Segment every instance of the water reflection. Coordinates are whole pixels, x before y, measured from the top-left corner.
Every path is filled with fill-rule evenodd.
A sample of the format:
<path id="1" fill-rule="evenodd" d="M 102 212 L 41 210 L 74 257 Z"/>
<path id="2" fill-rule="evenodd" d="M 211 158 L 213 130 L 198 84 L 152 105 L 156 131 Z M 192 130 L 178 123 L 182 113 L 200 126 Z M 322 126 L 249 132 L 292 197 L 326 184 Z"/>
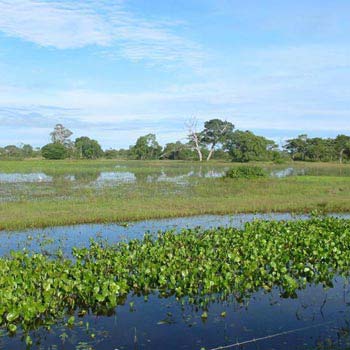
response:
<path id="1" fill-rule="evenodd" d="M 139 168 L 138 170 L 130 169 L 125 165 L 115 165 L 115 171 L 80 171 L 65 173 L 45 172 L 30 173 L 26 174 L 22 173 L 0 173 L 0 184 L 53 182 L 64 181 L 96 185 L 100 185 L 113 183 L 152 182 L 171 182 L 180 184 L 184 183 L 193 178 L 221 178 L 230 167 L 226 166 L 215 167 L 211 166 L 182 167 L 145 169 Z M 307 168 L 290 166 L 285 168 L 277 167 L 276 169 L 266 168 L 272 178 L 282 178 L 292 176 L 303 176 L 307 175 L 314 176 L 350 176 L 350 168 L 327 168 L 307 166 Z"/>
<path id="2" fill-rule="evenodd" d="M 277 289 L 267 294 L 260 291 L 256 293 L 243 303 L 237 302 L 233 297 L 224 301 L 214 301 L 206 309 L 208 317 L 203 319 L 203 309 L 185 302 L 179 302 L 173 297 L 160 299 L 156 293 L 145 298 L 131 295 L 110 316 L 90 315 L 80 318 L 73 329 L 64 328 L 64 322 L 48 330 L 40 329 L 31 333 L 34 343 L 31 349 L 97 349 L 101 350 L 120 349 L 170 349 L 205 349 L 209 350 L 225 347 L 232 349 L 263 349 L 345 349 L 349 344 L 349 309 L 350 295 L 348 282 L 336 277 L 333 289 L 325 290 L 320 285 L 311 285 L 306 289 L 299 292 L 297 299 L 282 299 Z M 0 342 L 0 349 L 26 349 L 19 335 L 12 338 L 3 336 Z"/>
<path id="3" fill-rule="evenodd" d="M 84 184 L 98 185 L 111 184 L 141 182 L 171 182 L 179 184 L 182 184 L 191 178 L 218 178 L 224 175 L 225 171 L 210 170 L 206 171 L 199 170 L 197 171 L 192 170 L 182 173 L 163 170 L 158 171 L 146 172 L 116 171 L 104 172 L 93 171 L 89 172 L 78 172 L 66 174 L 46 173 L 32 173 L 28 174 L 14 173 L 0 173 L 0 183 L 8 184 L 15 183 L 24 183 L 28 182 L 32 183 L 51 182 L 63 182 L 61 181 L 74 182 Z"/>

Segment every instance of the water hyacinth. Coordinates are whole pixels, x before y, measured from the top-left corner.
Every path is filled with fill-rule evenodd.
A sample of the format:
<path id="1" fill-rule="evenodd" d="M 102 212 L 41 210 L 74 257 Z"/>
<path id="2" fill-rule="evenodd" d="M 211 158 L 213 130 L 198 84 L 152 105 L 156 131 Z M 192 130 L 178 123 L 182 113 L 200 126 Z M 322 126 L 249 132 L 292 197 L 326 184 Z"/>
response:
<path id="1" fill-rule="evenodd" d="M 0 321 L 2 327 L 14 334 L 19 328 L 25 332 L 38 327 L 50 325 L 68 317 L 67 326 L 74 324 L 74 312 L 81 316 L 89 312 L 107 314 L 112 313 L 117 305 L 124 303 L 128 294 L 146 295 L 150 293 L 157 293 L 162 297 L 174 295 L 180 300 L 197 303 L 209 296 L 216 295 L 223 297 L 234 296 L 239 300 L 260 289 L 268 291 L 277 286 L 283 296 L 292 297 L 309 283 L 321 283 L 325 286 L 330 286 L 335 275 L 348 275 L 350 268 L 350 220 L 326 217 L 287 222 L 269 221 L 255 221 L 240 229 L 230 227 L 205 230 L 199 229 L 186 229 L 178 233 L 167 231 L 156 235 L 146 234 L 142 240 L 133 240 L 112 245 L 92 241 L 89 248 L 73 249 L 73 259 L 21 252 L 12 252 L 11 257 L 0 258 L 0 288 L 1 292 Z"/>

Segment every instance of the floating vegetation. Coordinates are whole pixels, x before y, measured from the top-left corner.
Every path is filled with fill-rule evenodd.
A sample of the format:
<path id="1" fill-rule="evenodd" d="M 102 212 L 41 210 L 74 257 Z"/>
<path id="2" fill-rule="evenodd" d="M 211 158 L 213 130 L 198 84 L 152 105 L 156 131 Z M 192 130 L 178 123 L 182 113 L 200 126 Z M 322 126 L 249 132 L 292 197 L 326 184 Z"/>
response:
<path id="1" fill-rule="evenodd" d="M 27 332 L 40 326 L 48 327 L 64 319 L 68 327 L 75 323 L 74 315 L 82 316 L 91 312 L 98 314 L 112 314 L 118 304 L 124 304 L 129 293 L 146 296 L 151 293 L 158 293 L 160 297 L 174 296 L 179 300 L 195 304 L 203 309 L 202 319 L 208 318 L 207 303 L 218 297 L 224 299 L 233 296 L 238 300 L 243 300 L 256 291 L 262 289 L 269 291 L 276 286 L 283 297 L 294 297 L 299 289 L 305 288 L 309 282 L 331 287 L 333 278 L 338 275 L 348 276 L 350 269 L 350 220 L 328 217 L 316 217 L 309 220 L 285 222 L 269 221 L 256 221 L 246 224 L 244 228 L 188 229 L 180 232 L 168 231 L 154 235 L 146 234 L 142 240 L 134 240 L 113 245 L 92 241 L 89 248 L 73 249 L 73 259 L 68 259 L 57 253 L 55 257 L 35 253 L 13 252 L 10 257 L 0 259 L 0 285 L 1 295 L 0 314 L 1 326 L 11 334 L 18 330 Z M 27 335 L 26 342 L 31 343 Z"/>

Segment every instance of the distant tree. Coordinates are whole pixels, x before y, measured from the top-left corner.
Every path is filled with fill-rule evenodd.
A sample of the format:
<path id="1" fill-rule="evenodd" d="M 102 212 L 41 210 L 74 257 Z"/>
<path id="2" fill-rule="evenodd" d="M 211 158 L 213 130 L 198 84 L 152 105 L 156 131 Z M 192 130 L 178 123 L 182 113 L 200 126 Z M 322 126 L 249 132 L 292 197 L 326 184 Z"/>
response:
<path id="1" fill-rule="evenodd" d="M 32 146 L 28 144 L 23 144 L 21 148 L 23 156 L 26 158 L 29 158 L 33 156 L 34 154 L 34 150 Z"/>
<path id="2" fill-rule="evenodd" d="M 135 146 L 130 147 L 130 151 L 132 155 L 133 154 L 135 158 L 140 160 L 155 159 L 159 159 L 160 156 L 162 151 L 162 147 L 158 143 L 154 134 L 147 134 L 147 135 L 139 137 L 136 142 Z"/>
<path id="3" fill-rule="evenodd" d="M 231 156 L 233 161 L 242 162 L 271 160 L 273 156 L 273 151 L 276 150 L 277 146 L 274 141 L 267 139 L 264 137 L 256 135 L 250 131 L 242 131 L 238 130 L 233 132 L 230 138 L 226 142 L 224 147 L 228 150 Z"/>
<path id="4" fill-rule="evenodd" d="M 93 159 L 99 158 L 103 156 L 105 154 L 104 153 L 101 147 L 97 141 L 89 138 L 89 137 L 84 136 L 76 139 L 74 144 L 77 153 L 80 158 Z"/>
<path id="5" fill-rule="evenodd" d="M 113 149 L 109 149 L 104 152 L 105 157 L 108 159 L 129 159 L 130 157 L 132 158 L 130 154 L 130 150 L 128 149 L 117 149 L 119 150 Z"/>
<path id="6" fill-rule="evenodd" d="M 179 141 L 178 141 L 174 143 L 169 143 L 165 146 L 161 156 L 161 158 L 165 159 L 174 160 L 180 160 L 193 159 L 193 155 L 194 155 L 189 144 L 184 144 Z"/>
<path id="7" fill-rule="evenodd" d="M 335 157 L 335 150 L 334 139 L 326 139 L 318 137 L 314 138 L 308 138 L 307 141 L 306 152 L 305 160 L 314 161 L 330 161 L 334 159 Z"/>
<path id="8" fill-rule="evenodd" d="M 339 135 L 334 139 L 335 151 L 337 152 L 338 158 L 340 163 L 343 163 L 344 157 L 345 155 L 349 157 L 350 157 L 350 136 L 344 135 Z"/>
<path id="9" fill-rule="evenodd" d="M 293 160 L 305 160 L 306 158 L 308 145 L 307 140 L 308 142 L 308 137 L 306 134 L 302 134 L 295 138 L 287 140 L 285 145 L 284 146 L 284 147 L 290 154 Z"/>
<path id="10" fill-rule="evenodd" d="M 11 159 L 19 159 L 23 158 L 23 154 L 21 148 L 18 147 L 14 145 L 8 145 L 3 148 L 4 156 L 4 158 Z"/>
<path id="11" fill-rule="evenodd" d="M 104 154 L 105 158 L 110 159 L 115 159 L 119 158 L 119 151 L 115 149 L 107 149 L 109 150 L 105 150 Z"/>
<path id="12" fill-rule="evenodd" d="M 232 134 L 234 126 L 231 122 L 225 121 L 218 119 L 212 119 L 205 122 L 204 125 L 204 129 L 201 133 L 201 138 L 202 142 L 209 146 L 209 153 L 207 157 L 207 161 L 210 160 L 215 150 L 215 147 L 219 145 L 224 143 Z"/>
<path id="13" fill-rule="evenodd" d="M 41 152 L 43 157 L 47 159 L 55 159 L 53 160 L 63 159 L 67 158 L 68 154 L 68 150 L 67 149 L 63 144 L 57 142 L 55 143 L 51 143 L 46 145 L 42 147 Z"/>
<path id="14" fill-rule="evenodd" d="M 70 136 L 74 133 L 72 132 L 61 124 L 56 124 L 55 128 L 54 126 L 54 131 L 50 133 L 52 143 L 59 143 L 67 147 L 71 147 L 72 145 L 72 141 L 70 140 Z"/>

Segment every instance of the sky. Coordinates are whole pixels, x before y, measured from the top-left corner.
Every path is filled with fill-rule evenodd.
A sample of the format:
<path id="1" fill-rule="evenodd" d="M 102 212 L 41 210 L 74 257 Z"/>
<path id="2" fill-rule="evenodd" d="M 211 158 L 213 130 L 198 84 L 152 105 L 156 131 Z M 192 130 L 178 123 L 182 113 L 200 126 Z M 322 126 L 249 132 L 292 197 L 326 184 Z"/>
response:
<path id="1" fill-rule="evenodd" d="M 280 145 L 286 139 L 305 132 L 311 136 L 332 137 L 340 133 L 350 133 L 350 0 L 85 0 L 0 0 L 0 145 L 28 143 L 38 147 L 50 142 L 49 134 L 56 123 L 61 123 L 74 132 L 73 137 L 88 136 L 98 140 L 104 148 L 129 147 L 141 135 L 154 132 L 161 144 L 178 140 L 185 141 L 188 121 L 196 118 L 200 130 L 204 121 L 215 118 L 231 121 L 237 129 L 250 130 L 273 139 Z"/>

